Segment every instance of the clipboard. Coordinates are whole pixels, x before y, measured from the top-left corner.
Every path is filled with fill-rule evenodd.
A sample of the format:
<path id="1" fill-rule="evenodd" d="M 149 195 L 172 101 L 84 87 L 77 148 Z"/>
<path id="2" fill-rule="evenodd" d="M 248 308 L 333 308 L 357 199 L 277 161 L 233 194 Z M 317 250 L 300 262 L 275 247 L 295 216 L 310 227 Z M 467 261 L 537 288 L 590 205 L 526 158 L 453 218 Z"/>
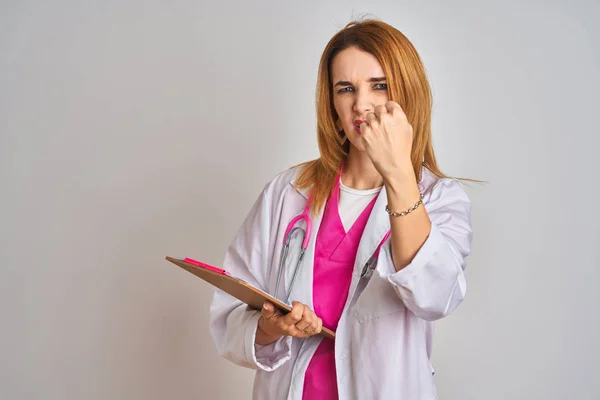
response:
<path id="1" fill-rule="evenodd" d="M 183 260 L 167 256 L 165 259 L 191 273 L 234 297 L 255 309 L 261 310 L 264 302 L 268 301 L 275 305 L 284 315 L 291 311 L 292 307 L 263 291 L 254 287 L 243 280 L 232 276 L 224 270 L 202 263 L 195 261 L 189 262 L 188 259 Z M 323 327 L 320 335 L 331 340 L 335 338 L 335 333 L 329 329 Z"/>

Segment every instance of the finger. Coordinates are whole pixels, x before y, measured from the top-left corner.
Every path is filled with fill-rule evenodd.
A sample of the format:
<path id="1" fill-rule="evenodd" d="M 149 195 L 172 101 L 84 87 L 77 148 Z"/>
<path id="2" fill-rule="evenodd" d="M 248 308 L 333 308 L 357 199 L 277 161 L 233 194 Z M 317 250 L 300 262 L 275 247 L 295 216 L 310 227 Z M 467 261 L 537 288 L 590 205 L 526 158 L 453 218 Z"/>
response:
<path id="1" fill-rule="evenodd" d="M 270 320 L 279 316 L 280 314 L 273 304 L 269 302 L 265 302 L 262 307 L 261 314 L 265 320 L 269 321 Z"/>
<path id="2" fill-rule="evenodd" d="M 312 336 L 314 331 L 311 327 L 312 326 L 307 326 L 307 327 L 301 330 L 298 330 L 298 334 L 295 336 L 301 338 L 306 338 Z"/>
<path id="3" fill-rule="evenodd" d="M 322 324 L 322 322 L 320 322 L 320 318 L 316 317 L 316 315 L 315 314 L 315 318 L 311 326 L 311 328 L 312 334 L 316 334 L 318 329 L 319 329 L 320 324 Z"/>
<path id="4" fill-rule="evenodd" d="M 304 307 L 302 303 L 295 301 L 292 304 L 292 310 L 288 313 L 277 320 L 277 326 L 285 335 L 292 336 L 296 336 L 299 334 L 299 330 L 295 327 L 295 323 L 301 320 L 302 316 L 303 308 Z"/>
<path id="5" fill-rule="evenodd" d="M 269 302 L 265 302 L 261 310 L 261 317 L 259 318 L 258 325 L 264 332 L 271 334 L 283 334 L 282 330 L 279 328 L 281 316 L 281 311 L 275 308 L 273 304 Z"/>
<path id="6" fill-rule="evenodd" d="M 312 318 L 312 323 L 303 329 L 301 330 L 301 334 L 306 336 L 307 337 L 312 336 L 320 332 L 319 329 L 320 324 L 319 320 L 321 320 L 313 313 L 314 318 Z"/>
<path id="7" fill-rule="evenodd" d="M 311 336 L 312 335 L 318 335 L 323 329 L 323 321 L 322 319 L 317 317 L 317 318 L 310 329 Z"/>
<path id="8" fill-rule="evenodd" d="M 385 115 L 388 111 L 386 107 L 387 107 L 387 103 L 386 105 L 379 105 L 375 107 L 374 112 L 378 119 L 381 120 Z"/>
<path id="9" fill-rule="evenodd" d="M 387 112 L 393 115 L 399 114 L 403 114 L 404 116 L 404 112 L 401 106 L 396 102 L 392 101 L 388 101 L 385 105 Z"/>
<path id="10" fill-rule="evenodd" d="M 311 328 L 312 324 L 313 323 L 307 323 L 304 319 L 294 325 L 299 331 L 304 331 Z"/>
<path id="11" fill-rule="evenodd" d="M 305 328 L 301 330 L 303 335 L 307 337 L 320 333 L 322 326 L 322 320 L 311 310 L 307 308 L 307 314 L 303 321 L 310 322 L 310 325 L 306 326 Z"/>
<path id="12" fill-rule="evenodd" d="M 320 334 L 322 330 L 323 326 L 322 320 L 321 318 L 317 318 L 317 327 L 315 329 L 314 334 Z"/>
<path id="13" fill-rule="evenodd" d="M 301 333 L 293 324 L 291 325 L 285 325 L 282 320 L 281 323 L 280 328 L 284 331 L 286 335 L 298 337 Z"/>
<path id="14" fill-rule="evenodd" d="M 312 326 L 314 320 L 315 320 L 316 316 L 313 311 L 308 308 L 310 307 L 305 306 L 304 309 L 302 319 L 294 325 L 301 331 L 304 331 Z M 307 333 L 309 332 L 304 332 Z"/>
<path id="15" fill-rule="evenodd" d="M 309 337 L 321 333 L 322 329 L 322 320 L 318 318 L 316 318 L 312 324 L 304 329 L 299 331 L 299 337 Z"/>
<path id="16" fill-rule="evenodd" d="M 359 135 L 364 136 L 369 136 L 369 135 L 371 131 L 371 127 L 370 127 L 368 122 L 366 121 L 364 122 L 363 122 L 359 125 L 361 134 Z"/>
<path id="17" fill-rule="evenodd" d="M 371 112 L 372 113 L 367 114 L 366 119 L 368 125 L 371 126 L 372 126 L 377 123 L 378 120 L 376 114 Z"/>
<path id="18" fill-rule="evenodd" d="M 290 326 L 294 325 L 302 319 L 302 317 L 304 310 L 304 305 L 299 302 L 295 301 L 291 304 L 293 305 L 292 309 L 283 319 L 286 324 L 286 325 Z"/>

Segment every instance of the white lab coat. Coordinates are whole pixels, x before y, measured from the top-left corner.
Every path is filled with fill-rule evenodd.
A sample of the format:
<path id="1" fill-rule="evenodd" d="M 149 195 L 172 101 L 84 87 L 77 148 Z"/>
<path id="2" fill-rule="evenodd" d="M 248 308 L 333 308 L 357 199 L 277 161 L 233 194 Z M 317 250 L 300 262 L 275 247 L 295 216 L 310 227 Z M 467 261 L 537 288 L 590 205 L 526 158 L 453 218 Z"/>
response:
<path id="1" fill-rule="evenodd" d="M 431 231 L 426 241 L 410 264 L 397 273 L 390 257 L 390 239 L 382 247 L 376 269 L 370 278 L 360 278 L 362 268 L 373 253 L 390 227 L 389 215 L 384 211 L 387 200 L 384 186 L 377 200 L 364 231 L 358 250 L 347 302 L 337 328 L 335 350 L 339 399 L 372 399 L 433 400 L 437 398 L 431 362 L 433 322 L 451 313 L 464 299 L 466 286 L 463 270 L 471 248 L 470 202 L 460 182 L 452 179 L 439 179 L 424 167 L 419 186 L 424 196 L 423 201 L 432 222 Z M 216 290 L 211 306 L 211 332 L 219 354 L 235 364 L 257 370 L 252 399 L 269 400 L 301 400 L 305 371 L 321 339 L 319 335 L 304 339 L 284 337 L 266 346 L 257 346 L 254 342 L 260 312 L 249 308 L 235 298 Z M 307 191 L 299 191 L 292 185 L 298 169 L 289 169 L 279 174 L 266 185 L 228 249 L 223 266 L 231 273 L 273 295 L 284 234 L 290 220 L 305 208 Z M 306 304 L 313 309 L 312 292 L 315 239 L 322 216 L 314 218 L 311 238 L 290 298 Z M 298 252 L 290 252 L 284 275 L 286 291 Z M 291 246 L 297 249 L 299 245 L 297 241 Z M 279 299 L 284 295 L 280 286 Z"/>

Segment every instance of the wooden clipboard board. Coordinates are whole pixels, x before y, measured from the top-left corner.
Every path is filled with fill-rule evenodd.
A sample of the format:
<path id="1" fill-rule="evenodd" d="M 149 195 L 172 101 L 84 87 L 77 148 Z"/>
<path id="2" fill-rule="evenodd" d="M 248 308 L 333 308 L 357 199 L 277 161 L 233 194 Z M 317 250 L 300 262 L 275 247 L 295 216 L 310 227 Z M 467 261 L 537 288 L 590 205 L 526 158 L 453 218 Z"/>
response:
<path id="1" fill-rule="evenodd" d="M 165 259 L 182 268 L 234 297 L 255 309 L 260 310 L 264 302 L 268 301 L 272 303 L 285 314 L 289 313 L 292 308 L 274 297 L 254 287 L 243 280 L 235 277 L 210 270 L 187 262 L 183 260 L 167 256 Z M 323 327 L 320 335 L 326 338 L 335 339 L 335 333 L 327 328 Z"/>

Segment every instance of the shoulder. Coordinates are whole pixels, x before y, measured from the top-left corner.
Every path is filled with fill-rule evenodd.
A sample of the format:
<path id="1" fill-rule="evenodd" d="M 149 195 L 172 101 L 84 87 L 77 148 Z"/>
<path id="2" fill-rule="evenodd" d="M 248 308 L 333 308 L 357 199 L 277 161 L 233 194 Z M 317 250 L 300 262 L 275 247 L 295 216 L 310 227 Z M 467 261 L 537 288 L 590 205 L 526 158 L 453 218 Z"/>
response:
<path id="1" fill-rule="evenodd" d="M 294 182 L 300 172 L 301 167 L 297 166 L 296 167 L 292 167 L 279 172 L 269 180 L 265 183 L 263 190 L 263 195 L 271 198 L 276 197 L 280 197 L 288 191 L 297 191 L 294 185 Z"/>

